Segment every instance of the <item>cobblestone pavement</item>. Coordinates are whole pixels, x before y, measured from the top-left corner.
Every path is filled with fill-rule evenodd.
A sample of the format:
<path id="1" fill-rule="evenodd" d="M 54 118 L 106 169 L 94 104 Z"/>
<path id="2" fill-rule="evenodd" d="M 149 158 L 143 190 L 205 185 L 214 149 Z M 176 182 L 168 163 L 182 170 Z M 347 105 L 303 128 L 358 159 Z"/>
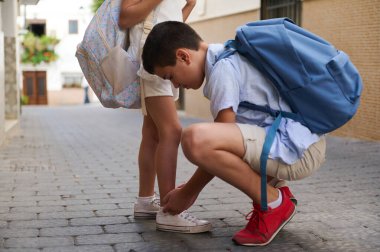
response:
<path id="1" fill-rule="evenodd" d="M 138 189 L 136 160 L 140 138 L 141 116 L 139 110 L 109 110 L 92 105 L 88 106 L 50 108 L 46 107 L 23 107 L 20 133 L 0 147 L 0 251 L 20 251 L 67 252 L 86 251 L 90 252 L 129 251 L 380 251 L 380 168 L 380 142 L 371 142 L 329 137 L 327 162 L 315 175 L 302 181 L 290 183 L 299 202 L 298 212 L 293 219 L 279 234 L 270 245 L 260 248 L 248 248 L 234 245 L 230 237 L 246 224 L 245 215 L 251 210 L 248 198 L 240 192 L 222 181 L 215 179 L 206 187 L 190 211 L 198 217 L 210 220 L 214 227 L 212 231 L 204 234 L 179 234 L 156 231 L 154 221 L 135 221 L 132 215 L 132 206 Z M 185 181 L 195 169 L 180 152 L 177 179 L 178 183 Z M 195 123 L 197 119 L 181 118 L 184 125 Z"/>

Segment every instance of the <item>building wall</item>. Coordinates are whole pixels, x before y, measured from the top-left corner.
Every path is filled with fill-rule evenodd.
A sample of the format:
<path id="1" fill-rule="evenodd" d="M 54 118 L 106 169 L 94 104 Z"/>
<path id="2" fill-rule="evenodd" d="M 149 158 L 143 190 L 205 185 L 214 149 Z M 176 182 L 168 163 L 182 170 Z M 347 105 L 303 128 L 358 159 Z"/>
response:
<path id="1" fill-rule="evenodd" d="M 18 127 L 18 121 L 20 114 L 20 104 L 18 80 L 18 59 L 17 54 L 18 52 L 16 43 L 17 39 L 17 30 L 16 21 L 18 4 L 17 0 L 6 0 L 0 3 L 0 145 Z"/>
<path id="2" fill-rule="evenodd" d="M 366 0 L 354 0 L 350 1 L 340 0 L 305 0 L 303 3 L 303 9 L 302 26 L 319 35 L 333 44 L 339 49 L 345 51 L 349 56 L 361 74 L 363 81 L 364 87 L 361 100 L 361 104 L 357 113 L 353 119 L 347 124 L 333 133 L 335 135 L 376 140 L 380 140 L 380 102 L 379 104 L 380 92 L 380 17 L 379 13 L 380 7 L 380 1 Z"/>
<path id="3" fill-rule="evenodd" d="M 235 34 L 235 29 L 239 26 L 244 24 L 250 21 L 254 21 L 259 19 L 260 14 L 258 9 L 255 10 L 241 13 L 227 16 L 220 17 L 212 19 L 204 20 L 199 21 L 190 23 L 191 27 L 196 30 L 203 40 L 209 43 L 224 43 L 226 40 L 234 38 Z M 185 111 L 187 115 L 199 117 L 206 119 L 212 119 L 211 114 L 209 111 L 209 102 L 203 95 L 202 88 L 197 90 L 185 90 Z"/>
<path id="4" fill-rule="evenodd" d="M 93 0 L 68 0 L 62 1 L 40 0 L 37 5 L 27 6 L 26 10 L 22 7 L 20 11 L 19 26 L 24 27 L 24 22 L 23 17 L 26 11 L 26 17 L 27 21 L 40 20 L 44 20 L 46 23 L 46 35 L 55 36 L 60 40 L 59 44 L 55 47 L 55 51 L 58 55 L 58 60 L 48 64 L 43 63 L 36 66 L 33 66 L 29 64 L 22 64 L 22 70 L 27 71 L 34 70 L 32 69 L 47 71 L 47 87 L 48 91 L 54 91 L 61 90 L 64 82 L 63 73 L 70 73 L 81 74 L 82 72 L 75 55 L 77 45 L 82 41 L 84 33 L 93 15 L 90 9 L 90 6 Z M 69 20 L 78 20 L 78 34 L 69 34 L 68 25 Z"/>
<path id="5" fill-rule="evenodd" d="M 17 55 L 18 51 L 16 47 L 16 37 L 5 37 L 4 41 L 5 51 L 4 55 L 5 59 L 5 85 L 4 83 L 5 89 L 5 115 L 6 119 L 15 120 L 19 118 L 20 109 L 20 105 L 19 98 L 20 100 L 20 95 L 18 83 L 18 59 Z"/>
<path id="6" fill-rule="evenodd" d="M 4 34 L 1 30 L 1 25 L 0 28 L 0 145 L 2 144 L 5 138 L 5 104 L 4 85 Z M 0 14 L 1 12 L 1 2 L 0 4 Z"/>

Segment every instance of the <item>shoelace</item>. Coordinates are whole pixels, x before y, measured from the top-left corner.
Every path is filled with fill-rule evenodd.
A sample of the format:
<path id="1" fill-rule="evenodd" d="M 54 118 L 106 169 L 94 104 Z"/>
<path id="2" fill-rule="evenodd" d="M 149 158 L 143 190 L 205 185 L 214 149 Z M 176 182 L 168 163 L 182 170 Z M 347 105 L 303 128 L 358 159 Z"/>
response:
<path id="1" fill-rule="evenodd" d="M 160 207 L 160 197 L 155 191 L 153 197 L 154 195 L 154 197 L 150 203 L 155 206 L 158 207 Z"/>
<path id="2" fill-rule="evenodd" d="M 191 222 L 196 223 L 197 219 L 195 216 L 193 216 L 186 211 L 183 212 L 179 215 L 186 220 L 190 221 Z"/>
<path id="3" fill-rule="evenodd" d="M 151 202 L 152 205 L 156 205 L 158 208 L 160 205 L 160 198 L 159 197 L 155 197 Z"/>
<path id="4" fill-rule="evenodd" d="M 262 218 L 263 217 L 263 213 L 259 210 L 257 209 L 260 209 L 260 206 L 254 206 L 254 208 L 247 214 L 245 218 L 249 221 L 247 227 L 245 228 L 250 228 L 260 230 L 260 222 L 265 223 Z M 264 229 L 267 229 L 266 225 L 262 225 L 266 228 Z"/>

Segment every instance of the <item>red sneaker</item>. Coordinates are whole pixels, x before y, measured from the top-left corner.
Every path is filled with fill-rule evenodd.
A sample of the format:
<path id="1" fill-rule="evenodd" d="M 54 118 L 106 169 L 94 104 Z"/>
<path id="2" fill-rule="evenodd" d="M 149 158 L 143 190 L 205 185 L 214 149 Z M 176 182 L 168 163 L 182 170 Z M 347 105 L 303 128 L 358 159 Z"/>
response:
<path id="1" fill-rule="evenodd" d="M 297 205 L 297 200 L 290 190 L 288 186 L 285 186 L 278 188 L 279 190 L 284 192 L 285 194 L 289 196 L 290 200 L 296 205 Z"/>
<path id="2" fill-rule="evenodd" d="M 289 197 L 285 192 L 286 191 L 280 189 L 283 199 L 282 204 L 278 207 L 274 209 L 270 209 L 265 212 L 261 210 L 260 205 L 254 203 L 254 208 L 252 214 L 246 227 L 240 231 L 235 234 L 232 239 L 238 244 L 246 246 L 264 246 L 270 243 L 281 229 L 289 222 L 296 212 L 295 208 L 295 204 L 291 201 Z"/>

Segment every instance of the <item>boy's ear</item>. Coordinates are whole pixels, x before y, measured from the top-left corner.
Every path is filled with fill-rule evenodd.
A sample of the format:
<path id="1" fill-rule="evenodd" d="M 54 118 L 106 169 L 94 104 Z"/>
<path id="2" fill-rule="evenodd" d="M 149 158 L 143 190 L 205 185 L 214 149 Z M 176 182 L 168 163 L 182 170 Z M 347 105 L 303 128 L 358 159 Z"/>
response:
<path id="1" fill-rule="evenodd" d="M 186 62 L 188 65 L 190 62 L 190 55 L 188 51 L 189 50 L 187 50 L 183 48 L 180 48 L 176 50 L 176 57 L 178 61 L 182 62 Z"/>

